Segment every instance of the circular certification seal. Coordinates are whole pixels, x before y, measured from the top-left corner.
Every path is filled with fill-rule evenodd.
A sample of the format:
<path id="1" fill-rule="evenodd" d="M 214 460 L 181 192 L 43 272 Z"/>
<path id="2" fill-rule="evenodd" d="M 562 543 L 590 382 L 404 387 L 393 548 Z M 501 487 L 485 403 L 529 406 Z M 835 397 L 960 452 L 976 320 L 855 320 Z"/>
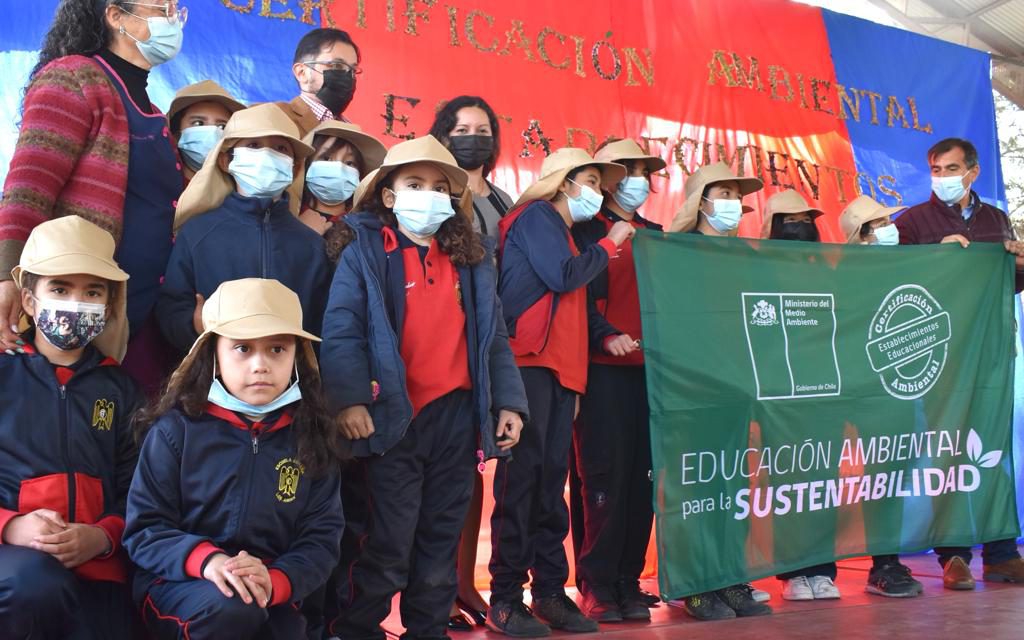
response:
<path id="1" fill-rule="evenodd" d="M 903 285 L 891 291 L 882 302 L 869 327 L 866 351 L 872 369 L 878 374 L 885 390 L 894 397 L 901 399 L 916 399 L 926 394 L 939 378 L 946 362 L 951 331 L 950 317 L 926 289 L 917 285 Z"/>

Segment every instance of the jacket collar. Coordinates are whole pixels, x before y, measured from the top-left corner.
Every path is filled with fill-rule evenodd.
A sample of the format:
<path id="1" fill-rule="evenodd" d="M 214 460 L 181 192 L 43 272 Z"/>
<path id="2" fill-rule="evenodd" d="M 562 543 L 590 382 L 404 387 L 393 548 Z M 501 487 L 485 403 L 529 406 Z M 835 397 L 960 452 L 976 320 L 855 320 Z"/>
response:
<path id="1" fill-rule="evenodd" d="M 205 411 L 209 415 L 220 419 L 239 429 L 247 431 L 251 430 L 264 434 L 279 430 L 291 424 L 293 420 L 293 412 L 290 407 L 274 413 L 267 417 L 266 421 L 258 421 L 254 422 L 243 416 L 212 403 L 208 403 Z"/>
<path id="2" fill-rule="evenodd" d="M 269 212 L 272 218 L 277 219 L 284 215 L 291 215 L 289 204 L 289 195 L 286 190 L 276 202 L 271 198 L 243 196 L 236 191 L 229 194 L 222 204 L 222 208 L 235 213 L 252 218 L 254 221 L 258 221 Z"/>
<path id="3" fill-rule="evenodd" d="M 599 212 L 602 216 L 613 223 L 620 221 L 628 221 L 606 207 L 602 206 Z M 649 229 L 654 224 L 641 216 L 637 211 L 631 220 L 636 222 Z"/>
<path id="4" fill-rule="evenodd" d="M 22 347 L 24 354 L 15 357 L 25 358 L 26 363 L 36 376 L 47 381 L 51 380 L 57 370 L 73 371 L 73 374 L 64 374 L 65 378 L 62 382 L 59 377 L 57 381 L 64 385 L 70 378 L 81 375 L 90 370 L 105 366 L 117 366 L 118 362 L 112 358 L 106 357 L 92 345 L 87 346 L 78 362 L 73 367 L 65 367 L 51 363 L 48 359 L 38 352 L 33 346 L 34 330 L 30 330 L 21 336 L 26 344 Z"/>
<path id="5" fill-rule="evenodd" d="M 948 205 L 943 201 L 932 191 L 930 198 L 930 203 L 935 207 L 941 210 L 944 214 L 959 219 L 963 219 L 961 206 L 957 202 L 953 205 Z M 969 202 L 972 209 L 972 217 L 978 213 L 980 205 L 984 204 L 975 191 L 971 190 Z"/>

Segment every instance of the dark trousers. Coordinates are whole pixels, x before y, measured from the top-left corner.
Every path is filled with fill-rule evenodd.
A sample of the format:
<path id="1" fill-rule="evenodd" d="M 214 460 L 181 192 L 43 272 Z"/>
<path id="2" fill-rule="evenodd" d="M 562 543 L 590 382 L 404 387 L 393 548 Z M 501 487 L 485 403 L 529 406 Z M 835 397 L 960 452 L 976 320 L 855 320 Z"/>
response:
<path id="1" fill-rule="evenodd" d="M 580 479 L 585 531 L 576 566 L 577 584 L 604 599 L 614 598 L 613 587 L 619 584 L 637 584 L 644 567 L 653 519 L 652 492 L 650 477 L 651 453 L 645 374 L 643 366 L 618 366 L 593 364 L 589 367 L 587 393 L 582 397 L 580 418 L 575 429 L 575 458 Z"/>
<path id="2" fill-rule="evenodd" d="M 982 544 L 982 557 L 984 565 L 994 565 L 1021 557 L 1014 539 L 998 540 Z M 973 557 L 970 547 L 937 547 L 934 549 L 940 565 L 944 567 L 946 563 L 954 557 L 961 557 L 969 565 Z"/>
<path id="3" fill-rule="evenodd" d="M 155 640 L 209 640 L 229 638 L 241 640 L 295 640 L 305 636 L 305 619 L 295 606 L 289 603 L 263 609 L 256 604 L 245 604 L 237 594 L 229 598 L 224 596 L 212 582 L 205 580 L 190 580 L 181 582 L 158 581 L 150 587 L 141 604 L 143 621 Z"/>
<path id="4" fill-rule="evenodd" d="M 530 420 L 510 458 L 499 459 L 496 469 L 494 483 L 494 508 L 491 521 L 492 555 L 489 567 L 491 575 L 491 603 L 521 600 L 528 572 L 532 574 L 532 595 L 536 599 L 563 593 L 569 570 L 563 544 L 568 532 L 568 511 L 564 497 L 576 394 L 560 385 L 550 369 L 525 366 L 520 369 L 530 409 Z"/>
<path id="5" fill-rule="evenodd" d="M 0 640 L 65 640 L 130 640 L 134 634 L 134 615 L 128 587 L 121 583 L 81 580 L 49 554 L 20 546 L 0 545 Z"/>
<path id="6" fill-rule="evenodd" d="M 401 620 L 407 631 L 403 638 L 443 638 L 457 590 L 456 563 L 457 547 L 468 507 L 476 465 L 477 430 L 473 418 L 472 393 L 457 390 L 427 405 L 412 422 L 404 438 L 384 455 L 363 460 L 369 509 L 367 531 L 351 573 L 351 592 L 350 601 L 342 603 L 339 617 L 331 625 L 330 633 L 349 640 L 383 640 L 386 636 L 380 625 L 390 613 L 393 596 L 400 591 Z"/>

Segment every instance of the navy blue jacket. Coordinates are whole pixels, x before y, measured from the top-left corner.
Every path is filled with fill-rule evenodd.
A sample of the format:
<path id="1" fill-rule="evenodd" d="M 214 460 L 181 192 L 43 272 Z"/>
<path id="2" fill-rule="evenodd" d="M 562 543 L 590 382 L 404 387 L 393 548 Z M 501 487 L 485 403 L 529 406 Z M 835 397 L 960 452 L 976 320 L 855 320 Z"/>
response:
<path id="1" fill-rule="evenodd" d="M 181 352 L 188 351 L 198 337 L 193 324 L 196 292 L 208 298 L 222 282 L 251 277 L 276 279 L 296 293 L 302 304 L 305 329 L 319 336 L 326 291 L 330 281 L 330 269 L 322 237 L 299 220 L 289 210 L 287 194 L 276 202 L 268 198 L 245 197 L 235 192 L 229 195 L 220 207 L 186 222 L 178 232 L 156 308 L 157 317 L 164 336 Z"/>
<path id="2" fill-rule="evenodd" d="M 569 231 L 562 217 L 549 201 L 537 200 L 509 213 L 502 221 L 504 241 L 501 250 L 499 284 L 498 289 L 504 311 L 504 319 L 511 335 L 515 336 L 517 319 L 549 292 L 555 294 L 548 325 L 556 312 L 559 295 L 573 291 L 588 284 L 607 269 L 609 258 L 607 251 L 596 242 L 586 247 L 579 247 L 579 256 L 573 256 L 567 241 Z M 588 303 L 588 326 L 591 342 L 619 332 L 607 322 L 594 305 Z"/>
<path id="3" fill-rule="evenodd" d="M 582 250 L 597 243 L 606 236 L 612 224 L 624 220 L 612 211 L 603 207 L 594 219 L 587 222 L 575 224 L 572 228 L 571 232 L 578 249 Z M 592 319 L 595 313 L 601 315 L 595 302 L 608 299 L 609 282 L 608 269 L 606 268 L 588 284 L 588 311 Z M 608 335 L 622 333 L 610 325 L 607 325 L 615 331 L 601 335 L 601 330 L 591 326 L 590 342 L 591 350 L 600 353 L 604 353 L 603 342 Z M 645 219 L 636 212 L 634 220 L 649 230 L 658 231 L 663 230 L 661 225 Z"/>
<path id="4" fill-rule="evenodd" d="M 155 580 L 182 581 L 201 576 L 204 562 L 219 549 L 232 556 L 243 550 L 267 562 L 275 585 L 272 604 L 300 600 L 324 583 L 339 560 L 339 545 L 344 524 L 337 471 L 312 479 L 297 462 L 294 432 L 283 422 L 268 425 L 254 424 L 212 404 L 207 413 L 193 420 L 176 409 L 160 418 L 146 436 L 128 498 L 124 546 L 139 569 L 135 581 L 135 597 L 140 600 Z M 287 577 L 287 588 L 273 575 L 279 571 Z"/>
<path id="5" fill-rule="evenodd" d="M 13 517 L 44 507 L 60 513 L 67 521 L 100 525 L 112 540 L 111 555 L 91 560 L 75 570 L 81 578 L 125 581 L 127 565 L 119 547 L 124 525 L 125 502 L 137 458 L 137 449 L 130 425 L 131 415 L 144 401 L 133 380 L 113 361 L 89 346 L 74 367 L 74 374 L 62 384 L 52 363 L 28 346 L 24 355 L 0 355 L 0 530 Z M 31 334 L 24 338 L 31 345 Z"/>
<path id="6" fill-rule="evenodd" d="M 399 340 L 404 319 L 405 291 L 404 265 L 400 249 L 386 253 L 381 232 L 384 225 L 375 214 L 360 212 L 343 218 L 356 231 L 356 239 L 343 250 L 330 290 L 324 322 L 321 350 L 321 368 L 328 404 L 333 413 L 354 405 L 367 405 L 376 431 L 369 438 L 353 442 L 353 455 L 362 456 L 385 453 L 403 438 L 412 418 L 412 407 L 407 393 L 405 367 L 400 355 Z M 528 418 L 528 406 L 522 381 L 510 350 L 499 299 L 496 294 L 494 262 L 490 252 L 474 267 L 457 267 L 465 311 L 470 375 L 473 385 L 475 418 L 480 428 L 480 446 L 486 458 L 505 456 L 495 443 L 495 412 L 504 409 L 515 411 Z"/>

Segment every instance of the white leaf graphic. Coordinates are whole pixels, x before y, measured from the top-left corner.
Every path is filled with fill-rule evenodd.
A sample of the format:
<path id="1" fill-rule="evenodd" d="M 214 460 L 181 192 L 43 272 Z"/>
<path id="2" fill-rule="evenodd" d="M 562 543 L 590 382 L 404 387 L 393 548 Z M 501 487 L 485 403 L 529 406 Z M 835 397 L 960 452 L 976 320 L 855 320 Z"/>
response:
<path id="1" fill-rule="evenodd" d="M 982 453 L 982 442 L 979 436 L 974 429 L 971 429 L 968 436 L 967 443 L 967 454 L 970 460 L 973 462 L 978 460 Z"/>
<path id="2" fill-rule="evenodd" d="M 1001 460 L 1002 454 L 1002 450 L 996 450 L 986 453 L 978 462 L 979 466 L 985 468 L 989 468 L 997 466 Z"/>

